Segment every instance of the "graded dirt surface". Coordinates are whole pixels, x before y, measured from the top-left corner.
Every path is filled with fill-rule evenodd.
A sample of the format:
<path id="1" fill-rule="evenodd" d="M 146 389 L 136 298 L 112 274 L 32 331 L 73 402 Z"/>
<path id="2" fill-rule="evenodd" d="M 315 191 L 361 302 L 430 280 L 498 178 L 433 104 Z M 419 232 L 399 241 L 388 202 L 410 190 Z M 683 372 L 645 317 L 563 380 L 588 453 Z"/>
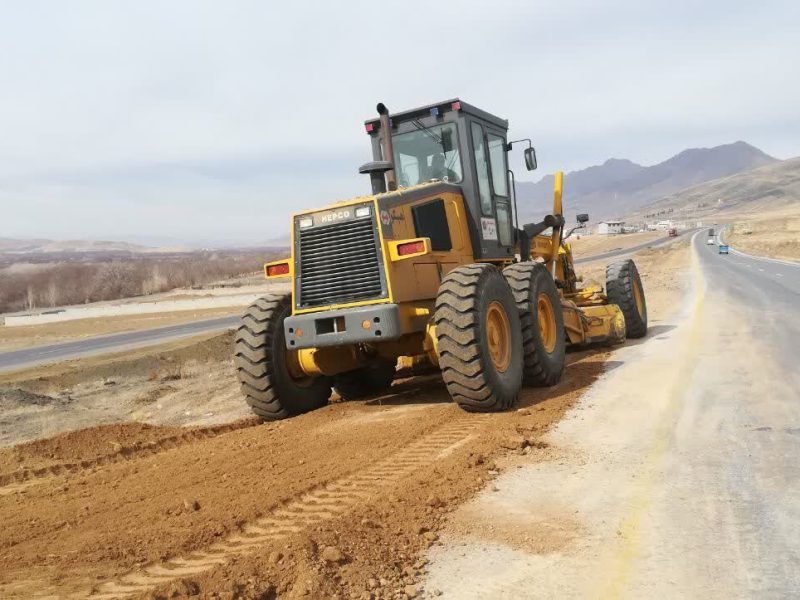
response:
<path id="1" fill-rule="evenodd" d="M 72 597 L 164 594 L 219 593 L 228 597 L 302 597 L 358 597 L 372 584 L 384 598 L 417 582 L 418 554 L 434 541 L 442 517 L 484 484 L 495 457 L 510 452 L 547 452 L 537 447 L 537 438 L 571 406 L 582 391 L 602 373 L 607 352 L 572 353 L 564 380 L 553 390 L 525 390 L 517 411 L 491 416 L 466 414 L 449 402 L 438 374 L 397 381 L 389 395 L 367 402 L 336 403 L 313 413 L 274 424 L 257 425 L 249 420 L 230 431 L 187 430 L 187 435 L 177 440 L 175 430 L 131 424 L 86 429 L 0 451 L 5 487 L 0 498 L 4 527 L 0 537 L 0 596 L 28 598 L 34 591 Z"/>
<path id="2" fill-rule="evenodd" d="M 732 220 L 732 227 L 726 232 L 725 240 L 736 249 L 752 255 L 796 261 L 800 261 L 800 197 L 795 204 L 774 210 L 770 210 L 754 214 L 744 214 Z"/>
<path id="3" fill-rule="evenodd" d="M 388 394 L 360 402 L 334 402 L 320 410 L 278 423 L 260 424 L 249 417 L 234 380 L 229 353 L 229 334 L 101 359 L 88 359 L 0 376 L 9 402 L 16 402 L 20 420 L 3 430 L 6 444 L 33 440 L 0 450 L 0 565 L 0 597 L 132 598 L 339 598 L 404 599 L 436 595 L 436 584 L 427 582 L 427 551 L 440 548 L 442 531 L 489 537 L 530 552 L 559 552 L 577 543 L 586 532 L 583 520 L 565 511 L 555 521 L 512 510 L 494 524 L 457 510 L 478 493 L 492 493 L 495 479 L 524 459 L 525 463 L 558 461 L 565 450 L 551 448 L 543 438 L 597 381 L 616 371 L 618 349 L 599 348 L 567 353 L 568 365 L 561 383 L 550 389 L 525 388 L 514 411 L 488 415 L 467 414 L 451 403 L 438 373 L 396 380 Z M 682 243 L 638 254 L 654 337 L 682 291 L 688 247 Z M 47 398 L 70 399 L 54 409 Z M 649 338 L 630 345 L 654 343 Z"/>

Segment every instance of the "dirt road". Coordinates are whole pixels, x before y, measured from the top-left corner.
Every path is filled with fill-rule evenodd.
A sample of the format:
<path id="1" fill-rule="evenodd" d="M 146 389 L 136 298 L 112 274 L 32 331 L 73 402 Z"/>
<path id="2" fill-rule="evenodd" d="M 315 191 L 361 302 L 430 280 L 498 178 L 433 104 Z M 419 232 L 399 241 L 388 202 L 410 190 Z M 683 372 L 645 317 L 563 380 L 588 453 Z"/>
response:
<path id="1" fill-rule="evenodd" d="M 691 287 L 680 312 L 658 329 L 648 343 L 623 347 L 612 357 L 617 365 L 544 440 L 554 453 L 552 461 L 517 461 L 495 484 L 497 492 L 485 491 L 455 514 L 443 546 L 433 549 L 426 587 L 445 590 L 444 598 L 646 597 L 783 598 L 794 596 L 800 588 L 800 473 L 796 465 L 800 452 L 798 388 L 800 381 L 796 367 L 800 288 L 800 269 L 778 264 L 769 270 L 761 261 L 730 262 L 700 236 L 695 240 Z M 538 533 L 544 540 L 534 547 L 519 542 Z"/>
<path id="2" fill-rule="evenodd" d="M 189 428 L 126 422 L 78 430 L 0 450 L 0 565 L 0 597 L 132 598 L 203 597 L 238 598 L 409 598 L 435 595 L 437 583 L 426 580 L 426 550 L 440 545 L 439 536 L 458 507 L 495 481 L 514 458 L 551 463 L 564 453 L 542 438 L 604 374 L 617 371 L 617 351 L 595 350 L 570 353 L 564 380 L 553 389 L 525 389 L 516 411 L 494 415 L 467 415 L 451 404 L 438 374 L 396 381 L 390 394 L 364 402 L 336 403 L 302 417 L 264 426 L 247 419 L 211 426 Z M 111 404 L 140 385 L 176 387 L 161 399 L 180 397 L 184 407 L 192 396 L 200 406 L 223 392 L 224 379 L 211 363 L 198 363 L 181 378 L 147 376 L 148 363 L 137 364 L 138 378 L 104 385 L 115 363 L 92 363 L 91 369 L 47 367 L 17 383 L 5 376 L 5 384 L 43 393 L 70 385 L 75 403 L 61 414 L 80 423 L 81 406 Z M 679 246 L 651 251 L 640 259 L 657 335 L 660 315 L 682 289 L 680 278 L 688 249 Z M 546 526 L 518 537 L 519 543 L 543 551 L 563 546 Z M 581 519 L 562 520 L 569 532 L 567 545 L 584 535 Z M 37 410 L 20 416 L 30 426 L 37 422 Z M 160 423 L 159 410 L 146 419 Z M 655 336 L 640 347 L 659 344 Z M 497 533 L 514 536 L 514 527 Z"/>

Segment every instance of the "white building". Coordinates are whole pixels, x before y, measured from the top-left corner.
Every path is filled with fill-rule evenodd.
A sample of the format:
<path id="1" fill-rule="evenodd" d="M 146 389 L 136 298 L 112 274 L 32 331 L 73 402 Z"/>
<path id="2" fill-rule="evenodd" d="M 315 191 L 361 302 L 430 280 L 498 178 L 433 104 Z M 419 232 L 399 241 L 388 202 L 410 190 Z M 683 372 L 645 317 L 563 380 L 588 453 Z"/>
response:
<path id="1" fill-rule="evenodd" d="M 656 225 L 656 229 L 659 230 L 667 230 L 672 228 L 676 225 L 674 225 L 672 220 L 661 220 L 663 221 L 659 221 Z"/>
<path id="2" fill-rule="evenodd" d="M 624 221 L 603 221 L 598 224 L 597 229 L 597 233 L 601 235 L 618 234 L 623 233 Z"/>

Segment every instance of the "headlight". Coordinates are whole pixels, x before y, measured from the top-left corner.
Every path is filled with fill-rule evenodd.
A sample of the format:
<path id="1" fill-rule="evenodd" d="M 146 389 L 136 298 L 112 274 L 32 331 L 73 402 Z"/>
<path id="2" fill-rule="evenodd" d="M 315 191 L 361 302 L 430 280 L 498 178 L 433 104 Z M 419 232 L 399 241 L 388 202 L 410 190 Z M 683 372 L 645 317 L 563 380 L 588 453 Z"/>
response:
<path id="1" fill-rule="evenodd" d="M 313 226 L 313 218 L 311 217 L 305 217 L 300 219 L 299 220 L 298 222 L 299 228 L 307 228 Z"/>
<path id="2" fill-rule="evenodd" d="M 361 218 L 369 216 L 371 213 L 371 207 L 369 206 L 362 206 L 355 209 L 355 217 L 357 218 Z"/>

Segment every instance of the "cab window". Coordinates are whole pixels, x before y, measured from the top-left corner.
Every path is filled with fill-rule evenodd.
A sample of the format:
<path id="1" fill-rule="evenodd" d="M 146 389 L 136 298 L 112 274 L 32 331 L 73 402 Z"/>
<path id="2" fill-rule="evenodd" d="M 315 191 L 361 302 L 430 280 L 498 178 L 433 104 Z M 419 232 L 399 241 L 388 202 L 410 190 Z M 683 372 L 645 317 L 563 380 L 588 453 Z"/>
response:
<path id="1" fill-rule="evenodd" d="M 489 181 L 489 166 L 487 161 L 482 127 L 477 123 L 472 123 L 471 128 L 472 138 L 474 151 L 481 208 L 482 214 L 486 216 L 493 216 L 493 211 L 491 193 Z"/>
<path id="2" fill-rule="evenodd" d="M 488 145 L 492 176 L 492 180 L 494 191 L 497 196 L 508 197 L 508 179 L 505 152 L 505 142 L 503 138 L 495 134 L 488 134 Z"/>
<path id="3" fill-rule="evenodd" d="M 462 170 L 456 126 L 453 122 L 429 127 L 420 126 L 419 130 L 392 135 L 397 180 L 399 185 L 409 187 L 434 179 L 456 183 L 462 182 Z"/>

